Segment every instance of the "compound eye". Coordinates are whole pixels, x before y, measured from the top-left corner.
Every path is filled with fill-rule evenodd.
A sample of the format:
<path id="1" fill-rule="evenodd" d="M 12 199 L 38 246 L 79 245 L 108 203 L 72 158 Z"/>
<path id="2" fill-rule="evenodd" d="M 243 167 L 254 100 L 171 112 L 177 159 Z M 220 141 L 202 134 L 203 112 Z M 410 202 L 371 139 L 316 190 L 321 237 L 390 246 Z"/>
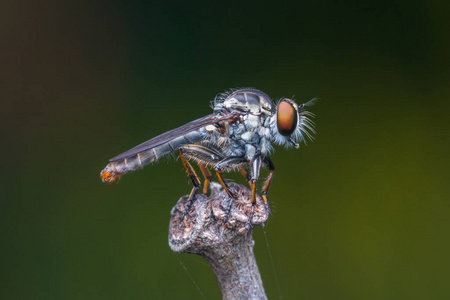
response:
<path id="1" fill-rule="evenodd" d="M 277 111 L 277 125 L 278 131 L 281 135 L 286 136 L 290 136 L 294 132 L 297 127 L 298 123 L 298 116 L 297 111 L 292 100 L 288 99 L 284 99 L 278 104 Z"/>

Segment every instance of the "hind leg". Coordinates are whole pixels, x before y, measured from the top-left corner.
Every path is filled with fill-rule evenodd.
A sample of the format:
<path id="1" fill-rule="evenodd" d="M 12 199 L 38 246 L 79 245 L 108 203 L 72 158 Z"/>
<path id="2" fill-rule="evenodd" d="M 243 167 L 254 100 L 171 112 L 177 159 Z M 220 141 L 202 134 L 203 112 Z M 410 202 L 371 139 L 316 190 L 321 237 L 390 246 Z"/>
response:
<path id="1" fill-rule="evenodd" d="M 203 175 L 205 179 L 203 187 L 203 192 L 205 195 L 208 191 L 208 189 L 211 177 L 212 176 L 211 173 L 206 165 L 200 162 L 198 162 L 198 164 Z"/>
<path id="2" fill-rule="evenodd" d="M 189 195 L 188 202 L 185 211 L 181 216 L 181 220 L 183 220 L 185 216 L 188 212 L 194 201 L 195 196 L 201 184 L 199 179 L 193 168 L 186 158 L 185 157 L 183 153 L 183 151 L 180 147 L 179 151 L 179 155 L 186 170 L 188 174 L 191 179 L 194 186 Z"/>

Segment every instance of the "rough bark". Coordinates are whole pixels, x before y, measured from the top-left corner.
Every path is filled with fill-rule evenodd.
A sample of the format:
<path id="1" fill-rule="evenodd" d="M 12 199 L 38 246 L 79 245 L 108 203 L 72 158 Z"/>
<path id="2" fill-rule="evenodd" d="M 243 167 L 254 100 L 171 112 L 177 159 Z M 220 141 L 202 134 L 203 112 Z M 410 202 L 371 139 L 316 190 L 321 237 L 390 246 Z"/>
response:
<path id="1" fill-rule="evenodd" d="M 252 208 L 251 203 L 251 191 L 244 186 L 230 182 L 229 187 L 236 198 L 233 202 L 227 222 L 223 222 L 230 200 L 219 183 L 211 182 L 211 193 L 209 197 L 202 194 L 198 195 L 189 212 L 181 222 L 181 216 L 185 210 L 188 195 L 181 197 L 171 212 L 171 219 L 169 229 L 169 245 L 173 251 L 181 253 L 192 253 L 200 255 L 209 262 L 217 278 L 224 299 L 267 299 L 253 252 L 254 242 L 252 238 L 252 228 L 248 232 L 245 228 Z M 252 225 L 262 225 L 268 219 L 269 211 L 261 198 L 257 197 L 254 214 L 252 221 Z"/>

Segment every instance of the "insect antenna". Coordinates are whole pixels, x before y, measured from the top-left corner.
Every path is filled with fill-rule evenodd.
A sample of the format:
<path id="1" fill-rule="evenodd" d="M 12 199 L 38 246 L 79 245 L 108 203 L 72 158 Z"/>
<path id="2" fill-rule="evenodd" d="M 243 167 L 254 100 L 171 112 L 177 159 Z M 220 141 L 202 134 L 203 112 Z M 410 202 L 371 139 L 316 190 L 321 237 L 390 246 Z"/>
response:
<path id="1" fill-rule="evenodd" d="M 313 98 L 307 102 L 300 105 L 299 107 L 301 108 L 314 105 L 316 103 L 317 103 L 320 98 L 316 97 Z"/>

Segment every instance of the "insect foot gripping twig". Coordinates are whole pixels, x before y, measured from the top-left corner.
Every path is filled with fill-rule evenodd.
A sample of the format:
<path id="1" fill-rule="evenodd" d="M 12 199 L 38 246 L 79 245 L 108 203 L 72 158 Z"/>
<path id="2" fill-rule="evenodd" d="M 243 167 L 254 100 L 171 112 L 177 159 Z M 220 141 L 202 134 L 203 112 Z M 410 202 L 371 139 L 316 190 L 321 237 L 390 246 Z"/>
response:
<path id="1" fill-rule="evenodd" d="M 173 251 L 181 253 L 192 253 L 200 255 L 209 262 L 217 278 L 224 299 L 267 299 L 264 290 L 260 274 L 256 262 L 253 251 L 254 242 L 252 238 L 252 228 L 245 230 L 252 207 L 252 194 L 250 190 L 242 185 L 230 182 L 229 187 L 235 197 L 227 222 L 223 222 L 230 201 L 227 194 L 218 183 L 210 182 L 211 194 L 208 198 L 205 194 L 199 194 L 183 221 L 180 217 L 184 213 L 189 195 L 183 196 L 173 208 L 171 212 L 171 218 L 169 228 L 169 245 Z M 269 212 L 263 200 L 257 197 L 252 220 L 252 225 L 262 225 L 269 218 Z"/>

